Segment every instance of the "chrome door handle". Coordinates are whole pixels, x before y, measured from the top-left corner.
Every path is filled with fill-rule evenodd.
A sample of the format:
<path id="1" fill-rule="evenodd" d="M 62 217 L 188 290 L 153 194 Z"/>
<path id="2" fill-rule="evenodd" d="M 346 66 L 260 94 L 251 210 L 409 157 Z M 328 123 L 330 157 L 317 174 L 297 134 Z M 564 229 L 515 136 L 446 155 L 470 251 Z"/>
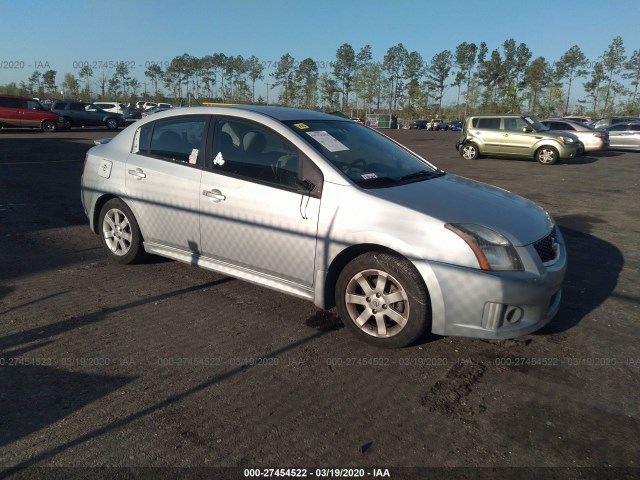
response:
<path id="1" fill-rule="evenodd" d="M 202 195 L 206 196 L 216 203 L 221 201 L 226 200 L 226 196 L 222 194 L 220 190 L 216 189 L 213 189 L 209 191 L 204 190 Z"/>
<path id="2" fill-rule="evenodd" d="M 145 178 L 146 178 L 146 174 L 139 168 L 138 168 L 134 170 L 133 169 L 129 170 L 128 171 L 129 174 L 133 176 L 138 180 Z"/>

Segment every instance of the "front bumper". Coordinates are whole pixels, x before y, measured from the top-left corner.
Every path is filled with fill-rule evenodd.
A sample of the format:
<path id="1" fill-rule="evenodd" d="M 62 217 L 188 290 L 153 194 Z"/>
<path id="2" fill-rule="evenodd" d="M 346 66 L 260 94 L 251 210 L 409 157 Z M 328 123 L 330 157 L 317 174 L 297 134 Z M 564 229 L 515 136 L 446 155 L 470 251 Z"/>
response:
<path id="1" fill-rule="evenodd" d="M 531 333 L 546 325 L 556 314 L 561 302 L 561 287 L 567 268 L 567 259 L 564 241 L 559 246 L 558 256 L 552 265 L 544 266 L 532 246 L 522 247 L 521 257 L 529 254 L 527 272 L 492 272 L 446 264 L 430 263 L 427 275 L 418 265 L 430 292 L 432 307 L 432 333 L 447 336 L 459 336 L 489 339 L 507 339 Z"/>

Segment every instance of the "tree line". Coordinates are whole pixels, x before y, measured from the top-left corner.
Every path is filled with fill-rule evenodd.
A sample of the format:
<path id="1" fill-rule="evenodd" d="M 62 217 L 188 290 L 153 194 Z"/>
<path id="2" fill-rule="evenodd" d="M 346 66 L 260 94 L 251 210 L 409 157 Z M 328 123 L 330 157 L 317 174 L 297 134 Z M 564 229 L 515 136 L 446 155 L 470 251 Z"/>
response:
<path id="1" fill-rule="evenodd" d="M 391 112 L 410 118 L 438 115 L 461 118 L 471 113 L 486 112 L 516 113 L 529 112 L 544 117 L 567 114 L 602 116 L 617 114 L 637 115 L 640 109 L 638 86 L 640 82 L 640 49 L 627 55 L 622 38 L 617 35 L 595 61 L 589 61 L 578 45 L 572 46 L 556 61 L 534 56 L 527 45 L 509 38 L 491 52 L 486 42 L 474 43 L 462 42 L 453 50 L 444 50 L 425 60 L 419 51 L 408 51 L 402 43 L 390 47 L 381 60 L 374 60 L 371 47 L 367 44 L 357 51 L 348 42 L 341 45 L 331 61 L 319 62 L 309 57 L 299 61 L 287 52 L 274 62 L 260 61 L 257 57 L 229 56 L 219 53 L 197 57 L 185 53 L 165 63 L 151 62 L 144 72 L 145 81 L 134 77 L 128 62 L 117 62 L 110 68 L 93 69 L 88 63 L 78 62 L 76 73 L 64 73 L 62 83 L 56 85 L 56 70 L 34 71 L 28 79 L 1 87 L 4 92 L 42 97 L 55 96 L 61 89 L 66 97 L 132 100 L 145 96 L 158 100 L 170 99 L 179 104 L 188 96 L 203 101 L 227 103 L 266 103 L 328 111 L 339 110 L 355 115 L 373 112 Z M 256 96 L 256 82 L 266 85 L 267 98 Z M 575 98 L 576 84 L 582 80 L 582 96 Z M 456 100 L 443 105 L 444 97 L 449 91 Z"/>

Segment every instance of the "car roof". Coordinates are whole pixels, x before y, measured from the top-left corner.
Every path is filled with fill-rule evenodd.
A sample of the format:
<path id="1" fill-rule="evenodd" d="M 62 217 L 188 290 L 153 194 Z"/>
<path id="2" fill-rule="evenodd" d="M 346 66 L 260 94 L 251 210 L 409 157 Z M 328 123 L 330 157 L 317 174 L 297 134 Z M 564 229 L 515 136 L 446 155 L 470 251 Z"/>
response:
<path id="1" fill-rule="evenodd" d="M 299 121 L 326 120 L 353 122 L 348 118 L 343 118 L 335 115 L 309 110 L 276 106 L 254 105 L 242 105 L 222 104 L 213 106 L 203 106 L 176 108 L 169 108 L 163 113 L 167 116 L 190 114 L 229 114 L 233 111 L 242 111 L 251 112 L 267 116 L 279 121 L 288 121 L 295 120 Z"/>

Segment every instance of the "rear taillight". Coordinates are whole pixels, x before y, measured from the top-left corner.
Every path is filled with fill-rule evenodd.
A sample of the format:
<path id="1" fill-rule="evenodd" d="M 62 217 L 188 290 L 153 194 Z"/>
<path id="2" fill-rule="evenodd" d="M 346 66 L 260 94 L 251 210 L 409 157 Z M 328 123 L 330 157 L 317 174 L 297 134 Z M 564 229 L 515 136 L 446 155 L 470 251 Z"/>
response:
<path id="1" fill-rule="evenodd" d="M 596 132 L 595 134 L 594 132 L 594 137 L 605 140 L 606 139 L 608 139 L 608 134 L 603 132 Z"/>

